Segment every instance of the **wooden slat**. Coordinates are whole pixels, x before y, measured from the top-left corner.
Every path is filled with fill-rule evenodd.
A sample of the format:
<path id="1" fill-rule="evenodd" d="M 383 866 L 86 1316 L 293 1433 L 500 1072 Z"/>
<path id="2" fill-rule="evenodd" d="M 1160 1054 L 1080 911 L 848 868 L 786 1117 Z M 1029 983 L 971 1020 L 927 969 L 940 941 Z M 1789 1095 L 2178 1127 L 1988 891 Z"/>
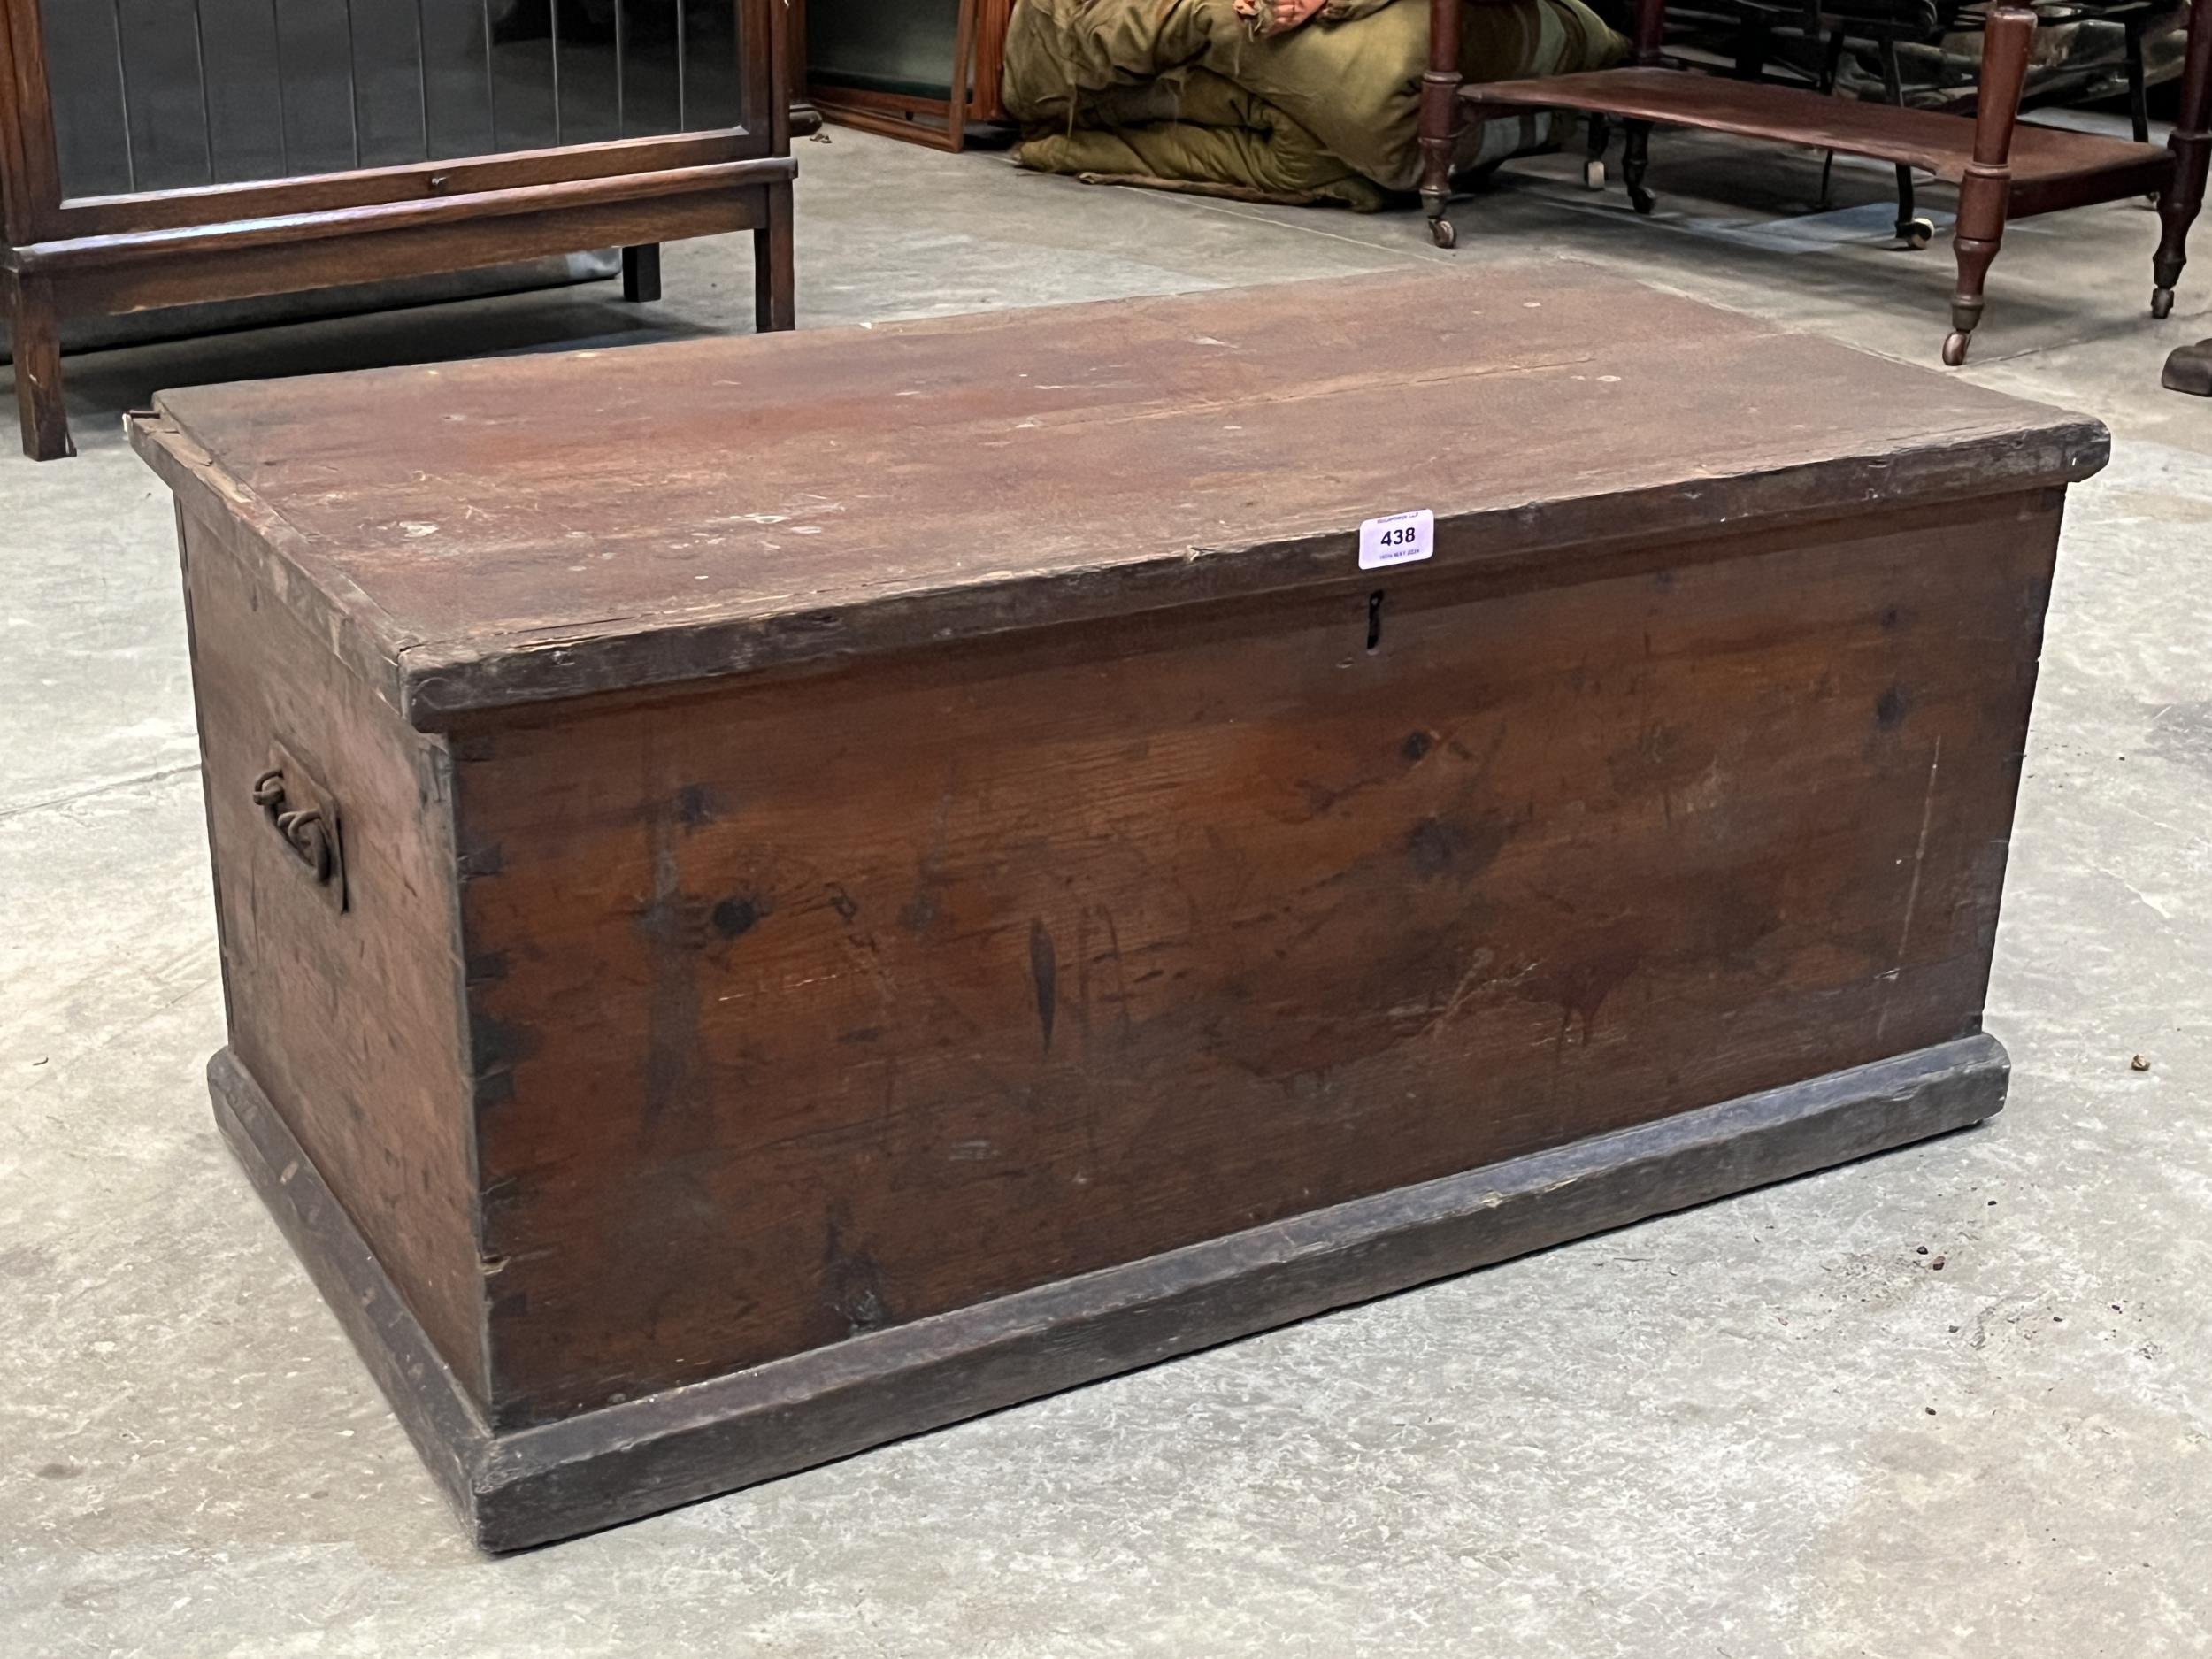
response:
<path id="1" fill-rule="evenodd" d="M 489 1551 L 519 1550 L 665 1509 L 1247 1334 L 1988 1119 L 2004 1106 L 2008 1062 L 1994 1039 L 1978 1036 L 1642 1127 L 1223 1238 L 1180 1251 L 846 1341 L 818 1352 L 522 1432 L 491 1434 L 296 1141 L 231 1052 L 218 1054 L 209 1070 L 217 1125 L 478 1544 Z"/>
<path id="2" fill-rule="evenodd" d="M 1631 68 L 1540 79 L 1476 84 L 1462 88 L 1471 118 L 1527 108 L 1566 108 L 1826 150 L 1916 167 L 1956 184 L 1972 157 L 1973 122 L 1959 116 L 1828 96 L 1808 89 L 1656 68 Z M 2018 217 L 2045 191 L 2064 196 L 2052 206 L 2116 199 L 2155 189 L 2174 165 L 2165 148 L 2024 122 L 2016 132 L 2011 163 Z"/>
<path id="3" fill-rule="evenodd" d="M 789 180 L 796 170 L 788 157 L 763 157 L 647 173 L 627 173 L 290 215 L 260 219 L 190 225 L 42 242 L 10 250 L 6 258 L 16 269 L 59 276 L 131 264 L 292 244 L 310 239 L 482 223 L 489 219 L 742 189 Z"/>

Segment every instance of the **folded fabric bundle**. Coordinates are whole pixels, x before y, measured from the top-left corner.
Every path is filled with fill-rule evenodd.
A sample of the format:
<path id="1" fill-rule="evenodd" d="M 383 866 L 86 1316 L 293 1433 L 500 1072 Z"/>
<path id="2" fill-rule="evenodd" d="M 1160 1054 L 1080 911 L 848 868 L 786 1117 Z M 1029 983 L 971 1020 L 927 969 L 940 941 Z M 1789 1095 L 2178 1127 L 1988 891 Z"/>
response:
<path id="1" fill-rule="evenodd" d="M 1417 186 L 1419 86 L 1428 55 L 1427 0 L 1332 0 L 1314 21 L 1281 35 L 1259 36 L 1231 0 L 1018 0 L 1005 44 L 1004 103 L 1025 131 L 1018 159 L 1041 171 L 1282 202 L 1336 202 L 1369 211 Z M 1464 10 L 1461 70 L 1471 80 L 1502 80 L 1607 67 L 1625 54 L 1625 42 L 1580 0 L 1479 0 Z M 1536 112 L 1471 128 L 1462 138 L 1457 167 L 1473 170 L 1545 142 L 1550 118 Z"/>

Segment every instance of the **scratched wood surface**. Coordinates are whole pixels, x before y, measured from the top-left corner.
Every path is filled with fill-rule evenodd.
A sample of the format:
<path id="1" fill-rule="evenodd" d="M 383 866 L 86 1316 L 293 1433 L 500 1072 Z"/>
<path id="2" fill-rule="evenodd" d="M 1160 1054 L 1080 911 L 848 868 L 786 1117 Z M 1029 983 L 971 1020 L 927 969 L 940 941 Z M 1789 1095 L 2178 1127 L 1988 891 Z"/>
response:
<path id="1" fill-rule="evenodd" d="M 1344 572 L 1363 517 L 1426 506 L 1439 515 L 1438 566 L 1536 557 L 1566 563 L 1611 538 L 1688 535 L 1764 514 L 1811 516 L 2075 480 L 2101 465 L 2107 438 L 2095 424 L 1559 263 L 1272 286 L 1258 290 L 553 357 L 533 357 L 165 393 L 138 443 L 180 492 L 270 523 L 272 550 L 305 574 L 296 597 L 388 699 L 424 726 L 499 704 L 645 686 L 1296 585 Z"/>
<path id="2" fill-rule="evenodd" d="M 1632 558 L 1571 586 L 1428 575 L 1381 582 L 1380 635 L 1368 649 L 1370 584 L 865 661 L 845 671 L 480 717 L 454 733 L 479 1101 L 495 1422 L 536 1423 L 1318 1208 L 1960 1037 L 1978 1028 L 2058 518 L 2055 492 L 2038 491 Z"/>
<path id="3" fill-rule="evenodd" d="M 231 1046 L 286 1118 L 457 1372 L 479 1392 L 487 1387 L 468 1094 L 467 1036 L 462 1026 L 449 793 L 442 743 L 406 730 L 281 604 L 277 588 L 235 521 L 191 518 L 182 526 L 194 679 Z M 348 907 L 342 915 L 329 903 L 251 799 L 253 781 L 272 764 L 272 743 L 280 743 L 341 797 Z"/>

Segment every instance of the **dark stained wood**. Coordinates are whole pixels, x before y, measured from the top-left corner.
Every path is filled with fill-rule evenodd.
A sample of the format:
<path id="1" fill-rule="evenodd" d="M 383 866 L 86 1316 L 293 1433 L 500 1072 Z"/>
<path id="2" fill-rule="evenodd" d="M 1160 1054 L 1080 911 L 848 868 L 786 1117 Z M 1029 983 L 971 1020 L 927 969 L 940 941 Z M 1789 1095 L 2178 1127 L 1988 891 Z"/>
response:
<path id="1" fill-rule="evenodd" d="M 803 107 L 813 114 L 818 126 L 826 117 L 836 124 L 952 153 L 965 149 L 968 124 L 1007 120 L 1002 93 L 1006 39 L 1013 0 L 956 0 L 955 51 L 947 75 L 949 94 L 942 98 L 902 94 L 813 80 L 806 73 L 804 0 L 798 0 L 787 13 L 787 26 L 792 32 L 792 55 L 784 60 L 798 67 L 793 84 L 808 94 Z"/>
<path id="2" fill-rule="evenodd" d="M 314 215 L 635 175 L 651 175 L 758 158 L 764 147 L 741 132 L 634 138 L 549 150 L 512 151 L 492 157 L 400 165 L 272 181 L 227 183 L 122 196 L 73 197 L 44 239 L 74 239 Z"/>
<path id="3" fill-rule="evenodd" d="M 0 0 L 0 227 L 7 244 L 33 240 L 48 222 L 61 196 L 50 94 L 44 75 L 43 30 L 36 7 L 14 0 Z"/>
<path id="4" fill-rule="evenodd" d="M 104 314 L 470 268 L 611 244 L 630 246 L 750 228 L 764 236 L 763 326 L 791 327 L 795 308 L 789 258 L 789 126 L 775 42 L 780 0 L 739 0 L 741 39 L 763 42 L 741 65 L 747 108 L 763 112 L 755 127 L 604 142 L 250 183 L 73 199 L 63 198 L 37 0 L 0 0 L 0 201 L 6 204 L 0 270 L 23 279 L 10 288 L 10 315 L 41 373 L 24 397 L 23 447 L 38 460 L 73 453 L 60 393 L 58 356 L 45 349 L 56 313 Z"/>
<path id="5" fill-rule="evenodd" d="M 2186 44 L 2177 120 L 2168 140 L 2174 159 L 2174 179 L 2158 202 L 2162 234 L 2154 261 L 2154 316 L 2170 315 L 2175 288 L 2185 260 L 2186 236 L 2202 206 L 2212 162 L 2212 5 L 2199 4 L 2193 8 Z"/>
<path id="6" fill-rule="evenodd" d="M 1411 505 L 1436 511 L 1439 571 L 1512 561 L 1572 561 L 1612 541 L 1694 537 L 1747 518 L 1809 518 L 2069 481 L 2103 465 L 2102 427 L 1562 264 L 1465 277 L 1421 274 L 1279 287 L 1267 298 L 1213 295 L 594 354 L 513 358 L 359 376 L 344 408 L 318 381 L 204 388 L 165 395 L 134 441 L 180 492 L 254 505 L 318 579 L 296 596 L 419 724 L 520 701 L 646 686 L 1277 589 L 1349 573 L 1360 518 Z M 334 490 L 334 466 L 365 482 Z"/>
<path id="7" fill-rule="evenodd" d="M 318 212 L 250 220 L 126 232 L 46 242 L 8 251 L 6 264 L 27 273 L 73 277 L 85 272 L 210 252 L 233 256 L 257 249 L 294 245 L 303 240 L 342 238 L 465 225 L 490 235 L 495 220 L 703 194 L 741 192 L 751 187 L 787 184 L 795 172 L 789 157 L 761 157 L 650 173 L 624 174 L 376 204 L 349 210 L 342 219 Z"/>
<path id="8" fill-rule="evenodd" d="M 887 1442 L 1326 1311 L 1984 1121 L 2002 1109 L 2008 1069 L 2001 1045 L 1980 1034 L 1922 1052 L 1223 1238 L 1149 1260 L 888 1330 L 674 1394 L 613 1406 L 541 1429 L 488 1433 L 449 1371 L 393 1294 L 378 1261 L 247 1074 L 226 1050 L 209 1068 L 219 1123 L 248 1174 L 303 1258 L 478 1545 L 492 1552 L 527 1548 L 796 1471 Z"/>
<path id="9" fill-rule="evenodd" d="M 491 1445 L 480 1416 L 447 1354 L 430 1336 L 394 1276 L 390 1257 L 381 1254 L 327 1185 L 313 1156 L 230 1048 L 212 1056 L 207 1073 L 219 1128 L 395 1410 L 439 1486 L 476 1533 L 474 1479 Z"/>
<path id="10" fill-rule="evenodd" d="M 625 301 L 634 303 L 653 303 L 662 298 L 661 250 L 658 242 L 623 248 L 622 252 L 622 276 Z"/>
<path id="11" fill-rule="evenodd" d="M 1227 1336 L 1987 1115 L 2001 1095 L 2001 1055 L 1978 1034 L 2064 488 L 2104 458 L 2098 426 L 1555 265 L 1540 275 L 1419 276 L 832 334 L 496 364 L 177 395 L 132 430 L 180 500 L 232 1041 L 214 1071 L 220 1117 L 488 1545 L 504 1548 L 617 1520 Z M 273 754 L 338 810 L 345 885 L 319 884 L 250 791 Z M 1364 573 L 1353 555 L 1363 517 L 1425 504 L 1440 518 L 1433 559 Z"/>
<path id="12" fill-rule="evenodd" d="M 1909 203 L 1913 168 L 1960 185 L 1959 231 L 1954 244 L 1959 276 L 1942 357 L 1950 367 L 1962 364 L 1984 306 L 1984 284 L 2008 219 L 2154 194 L 2157 197 L 2162 233 L 2154 261 L 2153 317 L 2170 314 L 2189 230 L 2202 206 L 2212 149 L 2212 4 L 2193 7 L 2177 125 L 2165 148 L 2018 122 L 2018 101 L 2035 26 L 2035 12 L 2021 5 L 1989 7 L 1974 117 L 1835 97 L 1827 91 L 1757 80 L 1754 51 L 1743 64 L 1755 73 L 1728 78 L 1667 68 L 1661 62 L 1666 0 L 1636 0 L 1636 49 L 1631 68 L 1463 87 L 1456 58 L 1459 0 L 1431 0 L 1432 54 L 1423 86 L 1419 142 L 1424 161 L 1421 192 L 1434 241 L 1448 249 L 1456 242 L 1448 212 L 1451 160 L 1462 123 L 1534 108 L 1576 110 L 1624 124 L 1624 182 L 1636 211 L 1651 212 L 1655 202 L 1645 183 L 1654 124 L 1691 127 L 1891 161 L 1899 168 L 1901 237 L 1912 230 Z"/>
<path id="13" fill-rule="evenodd" d="M 768 220 L 770 200 L 788 195 L 788 179 L 756 186 L 718 184 L 631 199 L 619 194 L 496 212 L 482 219 L 432 212 L 395 227 L 328 227 L 329 235 L 303 233 L 296 238 L 192 236 L 119 264 L 76 264 L 56 281 L 67 288 L 73 310 L 118 314 L 202 299 L 211 284 L 233 298 L 486 266 L 584 249 L 629 245 L 640 240 L 680 240 L 752 228 Z"/>
<path id="14" fill-rule="evenodd" d="M 232 1046 L 349 1210 L 413 1312 L 457 1374 L 480 1393 L 487 1387 L 472 1129 L 465 1113 L 468 1035 L 462 1027 L 460 931 L 453 899 L 449 769 L 442 743 L 407 732 L 278 600 L 287 574 L 231 546 L 238 525 L 187 513 L 180 526 L 211 844 L 218 851 L 216 906 Z M 268 826 L 250 792 L 280 744 L 340 797 L 349 903 L 339 913 Z"/>
<path id="15" fill-rule="evenodd" d="M 754 252 L 757 332 L 788 332 L 795 327 L 795 230 L 791 193 L 785 190 L 768 193 L 765 204 L 765 222 L 754 232 Z"/>
<path id="16" fill-rule="evenodd" d="M 1993 5 L 1985 12 L 1980 95 L 1972 127 L 1973 146 L 1960 186 L 1954 244 L 1958 277 L 1952 304 L 1952 331 L 1943 345 L 1943 362 L 1955 368 L 1964 362 L 1972 333 L 1983 311 L 1985 275 L 2000 249 L 2015 187 L 2013 152 L 2018 139 L 2017 111 L 2036 24 L 2035 13 L 2020 6 Z"/>

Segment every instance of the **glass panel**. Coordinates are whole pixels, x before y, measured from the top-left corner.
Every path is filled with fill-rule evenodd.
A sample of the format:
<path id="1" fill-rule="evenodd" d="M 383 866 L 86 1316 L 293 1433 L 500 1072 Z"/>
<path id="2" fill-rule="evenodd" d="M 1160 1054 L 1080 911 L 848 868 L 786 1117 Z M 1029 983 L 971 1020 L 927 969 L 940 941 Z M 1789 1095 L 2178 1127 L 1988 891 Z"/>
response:
<path id="1" fill-rule="evenodd" d="M 254 180 L 741 126 L 744 119 L 737 0 L 42 0 L 64 194 L 66 198 Z"/>
<path id="2" fill-rule="evenodd" d="M 921 98 L 948 98 L 957 37 L 957 0 L 807 0 L 808 74 L 821 82 Z"/>

